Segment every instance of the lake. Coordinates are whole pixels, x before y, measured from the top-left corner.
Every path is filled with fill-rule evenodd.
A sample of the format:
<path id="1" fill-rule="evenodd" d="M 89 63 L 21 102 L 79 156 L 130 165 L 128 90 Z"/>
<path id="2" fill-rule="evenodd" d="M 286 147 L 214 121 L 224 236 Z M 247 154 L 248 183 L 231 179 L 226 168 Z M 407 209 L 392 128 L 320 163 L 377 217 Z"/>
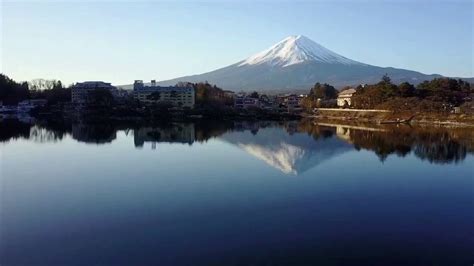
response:
<path id="1" fill-rule="evenodd" d="M 474 261 L 474 133 L 473 129 L 411 126 L 386 126 L 328 123 L 315 124 L 307 121 L 273 122 L 202 122 L 156 125 L 94 124 L 55 122 L 45 123 L 7 119 L 0 122 L 1 201 L 0 206 L 0 265 L 471 265 Z"/>

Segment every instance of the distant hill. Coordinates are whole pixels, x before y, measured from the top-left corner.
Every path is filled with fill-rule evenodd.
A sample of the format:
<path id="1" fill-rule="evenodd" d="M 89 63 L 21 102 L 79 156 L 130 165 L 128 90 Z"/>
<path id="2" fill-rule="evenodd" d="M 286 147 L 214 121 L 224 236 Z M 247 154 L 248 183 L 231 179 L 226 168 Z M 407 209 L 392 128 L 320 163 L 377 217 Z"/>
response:
<path id="1" fill-rule="evenodd" d="M 378 82 L 384 74 L 388 74 L 394 83 L 409 82 L 413 84 L 417 84 L 425 80 L 429 80 L 442 76 L 435 74 L 429 75 L 414 71 L 389 67 L 379 67 L 355 61 L 340 55 L 326 48 L 304 36 L 299 35 L 288 37 L 267 49 L 235 64 L 206 73 L 157 82 L 161 85 L 173 85 L 179 82 L 202 82 L 207 81 L 227 90 L 242 91 L 274 91 L 307 90 L 317 82 L 330 84 L 337 87 L 349 85 L 369 84 Z M 467 78 L 469 82 L 474 82 L 474 78 Z M 132 87 L 128 84 L 127 89 Z"/>

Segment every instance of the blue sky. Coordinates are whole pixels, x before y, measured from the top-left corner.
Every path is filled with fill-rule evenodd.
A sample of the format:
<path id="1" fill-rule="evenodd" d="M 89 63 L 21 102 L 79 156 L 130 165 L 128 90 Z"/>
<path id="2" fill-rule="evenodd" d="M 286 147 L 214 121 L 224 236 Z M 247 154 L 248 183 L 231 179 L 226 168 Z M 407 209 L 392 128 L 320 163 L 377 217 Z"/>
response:
<path id="1" fill-rule="evenodd" d="M 346 57 L 366 63 L 381 66 L 390 66 L 450 76 L 472 77 L 474 56 L 473 1 L 308 1 L 304 2 L 266 1 L 186 1 L 144 1 L 140 2 L 122 1 L 88 1 L 84 2 L 68 1 L 3 1 L 1 5 L 1 71 L 17 80 L 30 80 L 36 78 L 59 79 L 67 83 L 88 80 L 103 80 L 118 84 L 131 84 L 134 79 L 161 80 L 210 71 L 239 61 L 274 44 L 287 36 L 301 34 Z"/>

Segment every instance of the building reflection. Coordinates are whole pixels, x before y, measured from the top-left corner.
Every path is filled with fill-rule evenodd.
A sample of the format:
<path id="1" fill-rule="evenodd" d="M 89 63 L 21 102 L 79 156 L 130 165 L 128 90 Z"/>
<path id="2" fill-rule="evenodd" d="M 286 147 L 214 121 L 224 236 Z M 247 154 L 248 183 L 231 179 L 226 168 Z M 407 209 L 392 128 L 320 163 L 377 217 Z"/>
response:
<path id="1" fill-rule="evenodd" d="M 82 123 L 72 124 L 72 138 L 80 142 L 100 144 L 110 143 L 117 138 L 116 131 L 117 133 L 117 128 L 112 125 L 108 124 L 99 124 L 89 125 Z"/>
<path id="2" fill-rule="evenodd" d="M 282 172 L 288 174 L 298 175 L 332 158 L 351 150 L 353 149 L 350 144 L 335 138 L 325 137 L 319 138 L 315 138 L 307 132 L 302 130 L 298 127 L 298 122 L 252 122 L 239 123 L 236 130 L 228 132 L 222 135 L 220 139 L 232 144 L 243 150 L 249 154 Z M 334 132 L 326 133 L 331 130 L 325 130 L 324 136 L 331 136 Z"/>
<path id="3" fill-rule="evenodd" d="M 156 143 L 164 142 L 167 143 L 179 143 L 192 145 L 194 142 L 196 137 L 194 124 L 190 123 L 187 124 L 183 123 L 175 123 L 166 126 L 158 127 L 142 127 L 138 129 L 134 130 L 134 141 L 135 147 L 143 147 L 145 142 L 151 142 L 152 149 L 156 149 Z"/>

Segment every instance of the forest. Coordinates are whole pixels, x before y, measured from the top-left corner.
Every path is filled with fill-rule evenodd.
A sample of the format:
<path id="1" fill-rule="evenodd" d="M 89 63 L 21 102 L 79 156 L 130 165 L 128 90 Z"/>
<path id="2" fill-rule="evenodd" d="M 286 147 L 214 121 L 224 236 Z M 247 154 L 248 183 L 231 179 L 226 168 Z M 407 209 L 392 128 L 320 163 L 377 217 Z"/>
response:
<path id="1" fill-rule="evenodd" d="M 348 86 L 341 89 L 341 91 L 352 88 L 356 90 L 352 98 L 352 103 L 350 107 L 358 109 L 377 109 L 400 110 L 409 110 L 431 112 L 450 111 L 455 107 L 467 107 L 472 105 L 472 95 L 474 92 L 471 84 L 460 79 L 446 78 L 438 78 L 428 81 L 424 81 L 416 85 L 406 82 L 399 84 L 394 84 L 386 74 L 378 83 L 361 85 L 353 87 Z M 311 110 L 316 107 L 336 107 L 336 99 L 339 91 L 334 87 L 328 84 L 324 84 L 316 83 L 310 90 L 307 97 L 303 101 L 303 107 L 307 110 Z"/>
<path id="2" fill-rule="evenodd" d="M 36 79 L 29 82 L 17 82 L 3 74 L 0 74 L 0 101 L 5 105 L 16 105 L 18 102 L 29 99 L 47 99 L 49 104 L 54 104 L 60 102 L 69 102 L 71 99 L 71 87 L 64 87 L 61 81 L 57 80 L 52 80 Z"/>

